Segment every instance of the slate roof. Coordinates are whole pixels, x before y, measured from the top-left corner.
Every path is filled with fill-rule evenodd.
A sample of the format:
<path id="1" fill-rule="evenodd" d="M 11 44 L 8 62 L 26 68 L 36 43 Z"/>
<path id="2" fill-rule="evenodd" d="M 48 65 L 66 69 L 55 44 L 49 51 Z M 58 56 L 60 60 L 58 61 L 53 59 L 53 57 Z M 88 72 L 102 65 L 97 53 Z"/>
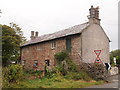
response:
<path id="1" fill-rule="evenodd" d="M 63 37 L 76 34 L 81 33 L 83 29 L 84 29 L 89 26 L 89 23 L 87 22 L 82 24 L 76 25 L 74 26 L 60 31 L 50 34 L 43 35 L 36 38 L 32 40 L 29 40 L 28 42 L 21 46 L 22 47 L 27 46 L 32 44 L 39 43 L 44 41 L 53 40 L 54 39 Z"/>

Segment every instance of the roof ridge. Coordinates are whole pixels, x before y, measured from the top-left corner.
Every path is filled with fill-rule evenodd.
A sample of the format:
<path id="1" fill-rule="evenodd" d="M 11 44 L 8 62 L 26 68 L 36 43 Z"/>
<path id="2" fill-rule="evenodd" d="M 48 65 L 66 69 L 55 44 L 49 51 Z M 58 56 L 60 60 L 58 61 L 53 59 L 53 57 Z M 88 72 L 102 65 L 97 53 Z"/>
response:
<path id="1" fill-rule="evenodd" d="M 43 34 L 43 35 L 37 37 L 37 38 L 45 35 L 51 35 L 55 33 L 60 32 L 66 30 L 67 30 L 76 26 L 87 24 L 89 23 L 87 22 L 80 24 L 69 27 L 65 29 L 60 30 L 52 33 L 47 34 Z"/>

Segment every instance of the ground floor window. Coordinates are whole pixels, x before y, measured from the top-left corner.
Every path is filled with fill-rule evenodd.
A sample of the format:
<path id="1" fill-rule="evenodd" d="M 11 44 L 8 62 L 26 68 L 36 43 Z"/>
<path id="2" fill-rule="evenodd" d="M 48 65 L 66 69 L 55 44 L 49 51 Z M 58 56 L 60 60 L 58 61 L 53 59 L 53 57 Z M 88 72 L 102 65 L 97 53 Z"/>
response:
<path id="1" fill-rule="evenodd" d="M 34 64 L 33 67 L 36 68 L 38 67 L 38 60 L 34 60 Z"/>
<path id="2" fill-rule="evenodd" d="M 45 60 L 46 67 L 47 66 L 51 65 L 50 64 L 50 61 L 49 60 Z"/>

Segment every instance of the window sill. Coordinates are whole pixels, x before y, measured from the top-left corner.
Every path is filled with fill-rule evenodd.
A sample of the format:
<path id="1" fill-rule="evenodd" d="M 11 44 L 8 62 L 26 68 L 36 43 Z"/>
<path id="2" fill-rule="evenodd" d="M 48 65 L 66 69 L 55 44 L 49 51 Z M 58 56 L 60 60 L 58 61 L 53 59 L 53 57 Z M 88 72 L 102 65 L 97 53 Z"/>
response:
<path id="1" fill-rule="evenodd" d="M 56 48 L 54 47 L 55 48 L 50 48 L 53 50 Z"/>

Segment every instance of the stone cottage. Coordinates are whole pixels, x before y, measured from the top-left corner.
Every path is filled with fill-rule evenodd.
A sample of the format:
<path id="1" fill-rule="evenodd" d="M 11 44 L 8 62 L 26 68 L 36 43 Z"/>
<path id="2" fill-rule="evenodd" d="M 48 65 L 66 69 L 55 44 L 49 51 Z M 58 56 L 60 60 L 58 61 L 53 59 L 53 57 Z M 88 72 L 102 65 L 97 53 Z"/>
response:
<path id="1" fill-rule="evenodd" d="M 70 56 L 75 64 L 78 65 L 82 62 L 89 63 L 109 63 L 109 43 L 110 41 L 100 24 L 99 13 L 99 7 L 94 8 L 92 5 L 91 8 L 89 10 L 88 22 L 71 27 L 64 30 L 60 31 L 50 34 L 42 35 L 43 36 L 38 36 L 38 32 L 31 31 L 31 40 L 30 40 L 19 48 L 21 48 L 21 61 L 24 68 L 29 69 L 34 69 L 35 66 L 38 70 L 44 70 L 45 65 L 47 62 L 48 67 L 53 68 L 56 64 L 56 62 L 54 56 L 55 54 L 64 50 L 68 51 L 70 55 Z"/>

